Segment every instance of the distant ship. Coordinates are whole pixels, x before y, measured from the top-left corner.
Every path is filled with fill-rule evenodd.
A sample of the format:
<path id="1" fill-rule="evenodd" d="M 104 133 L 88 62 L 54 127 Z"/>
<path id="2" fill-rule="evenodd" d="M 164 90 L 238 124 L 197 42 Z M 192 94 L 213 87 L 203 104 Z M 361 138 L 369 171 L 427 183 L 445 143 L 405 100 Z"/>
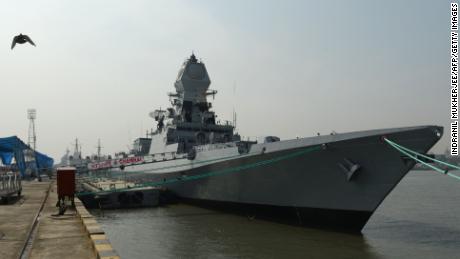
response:
<path id="1" fill-rule="evenodd" d="M 138 138 L 134 146 L 135 156 L 89 164 L 90 171 L 109 168 L 114 172 L 123 170 L 125 174 L 149 176 L 152 181 L 164 182 L 168 189 L 183 200 L 205 206 L 242 212 L 251 217 L 273 219 L 295 224 L 355 231 L 360 231 L 383 200 L 415 164 L 411 159 L 401 154 L 383 141 L 383 136 L 416 151 L 425 154 L 442 136 L 443 128 L 439 126 L 422 126 L 373 130 L 282 140 L 275 136 L 268 136 L 259 141 L 244 141 L 234 130 L 234 126 L 231 122 L 219 123 L 207 97 L 216 95 L 217 91 L 209 89 L 210 79 L 205 65 L 192 54 L 181 66 L 175 84 L 175 93 L 169 94 L 172 107 L 150 113 L 157 123 L 157 128 L 150 138 Z M 262 118 L 253 118 L 255 123 Z"/>

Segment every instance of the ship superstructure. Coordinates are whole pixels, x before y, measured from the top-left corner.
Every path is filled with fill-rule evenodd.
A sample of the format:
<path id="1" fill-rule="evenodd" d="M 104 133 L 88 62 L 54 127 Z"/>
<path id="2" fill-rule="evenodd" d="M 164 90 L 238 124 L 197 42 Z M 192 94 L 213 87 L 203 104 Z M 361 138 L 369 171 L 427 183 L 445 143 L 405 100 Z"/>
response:
<path id="1" fill-rule="evenodd" d="M 236 140 L 240 140 L 233 133 L 234 127 L 228 122 L 224 124 L 217 123 L 215 112 L 211 111 L 212 103 L 207 101 L 207 97 L 216 95 L 217 90 L 209 90 L 209 86 L 211 82 L 204 63 L 197 60 L 193 53 L 190 58 L 184 62 L 179 72 L 176 80 L 174 84 L 176 93 L 169 93 L 172 107 L 165 110 L 159 109 L 150 113 L 150 115 L 157 123 L 157 129 L 152 135 L 150 154 L 169 152 L 185 153 L 190 151 L 194 146 L 217 143 L 226 143 Z"/>

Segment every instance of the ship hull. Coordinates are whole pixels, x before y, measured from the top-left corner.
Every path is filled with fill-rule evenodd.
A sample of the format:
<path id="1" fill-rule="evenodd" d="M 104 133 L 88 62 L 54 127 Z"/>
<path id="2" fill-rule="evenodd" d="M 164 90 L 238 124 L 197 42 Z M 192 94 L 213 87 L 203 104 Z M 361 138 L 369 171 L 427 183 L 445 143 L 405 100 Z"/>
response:
<path id="1" fill-rule="evenodd" d="M 221 211 L 227 213 L 240 215 L 248 218 L 248 220 L 258 219 L 272 221 L 291 225 L 327 229 L 346 232 L 360 232 L 363 227 L 372 215 L 370 211 L 340 210 L 290 206 L 278 206 L 257 204 L 230 202 L 207 200 L 202 200 L 186 198 L 180 200 L 185 203 L 204 208 Z"/>
<path id="2" fill-rule="evenodd" d="M 381 137 L 386 137 L 404 146 L 425 154 L 439 139 L 443 128 L 434 126 L 415 127 L 369 131 L 362 133 L 340 134 L 303 140 L 262 144 L 253 146 L 249 155 L 211 163 L 172 172 L 163 173 L 159 170 L 151 169 L 150 180 L 155 182 L 177 180 L 167 184 L 167 188 L 180 198 L 195 204 L 238 212 L 242 212 L 251 217 L 272 219 L 277 218 L 284 222 L 309 226 L 326 227 L 354 231 L 360 231 L 378 206 L 414 165 L 415 163 L 384 142 Z"/>

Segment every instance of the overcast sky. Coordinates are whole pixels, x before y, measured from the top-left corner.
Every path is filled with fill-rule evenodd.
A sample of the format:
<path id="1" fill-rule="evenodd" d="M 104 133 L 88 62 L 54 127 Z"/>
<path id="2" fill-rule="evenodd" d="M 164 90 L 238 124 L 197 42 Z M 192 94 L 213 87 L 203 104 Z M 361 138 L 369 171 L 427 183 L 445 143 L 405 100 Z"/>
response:
<path id="1" fill-rule="evenodd" d="M 126 150 L 131 141 L 155 125 L 147 112 L 170 105 L 166 93 L 174 90 L 173 83 L 181 64 L 193 51 L 206 65 L 212 82 L 210 87 L 219 91 L 212 105 L 221 120 L 232 120 L 232 109 L 237 110 L 238 130 L 242 136 L 278 135 L 283 139 L 329 133 L 333 130 L 341 132 L 380 128 L 431 124 L 442 125 L 449 132 L 450 1 L 170 1 L 140 0 L 136 1 L 54 0 L 24 1 L 0 1 L 0 105 L 2 118 L 0 136 L 17 135 L 26 142 L 28 129 L 27 108 L 37 109 L 36 129 L 38 150 L 59 159 L 77 136 L 82 143 L 84 156 L 96 152 L 97 138 L 101 139 L 104 153 Z M 14 50 L 9 49 L 13 36 L 20 33 L 29 35 L 37 46 L 17 45 Z M 444 151 L 449 143 L 446 134 L 434 151 Z"/>

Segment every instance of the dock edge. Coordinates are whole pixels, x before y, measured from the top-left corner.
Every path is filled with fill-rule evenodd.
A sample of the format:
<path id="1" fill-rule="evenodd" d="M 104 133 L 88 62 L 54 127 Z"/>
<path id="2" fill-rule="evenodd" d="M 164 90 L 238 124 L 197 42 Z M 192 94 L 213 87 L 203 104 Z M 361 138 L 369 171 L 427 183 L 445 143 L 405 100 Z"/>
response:
<path id="1" fill-rule="evenodd" d="M 95 218 L 90 214 L 79 199 L 75 199 L 75 208 L 87 233 L 91 240 L 93 248 L 96 254 L 98 259 L 122 259 L 117 253 L 110 243 L 104 232 L 97 222 Z"/>

